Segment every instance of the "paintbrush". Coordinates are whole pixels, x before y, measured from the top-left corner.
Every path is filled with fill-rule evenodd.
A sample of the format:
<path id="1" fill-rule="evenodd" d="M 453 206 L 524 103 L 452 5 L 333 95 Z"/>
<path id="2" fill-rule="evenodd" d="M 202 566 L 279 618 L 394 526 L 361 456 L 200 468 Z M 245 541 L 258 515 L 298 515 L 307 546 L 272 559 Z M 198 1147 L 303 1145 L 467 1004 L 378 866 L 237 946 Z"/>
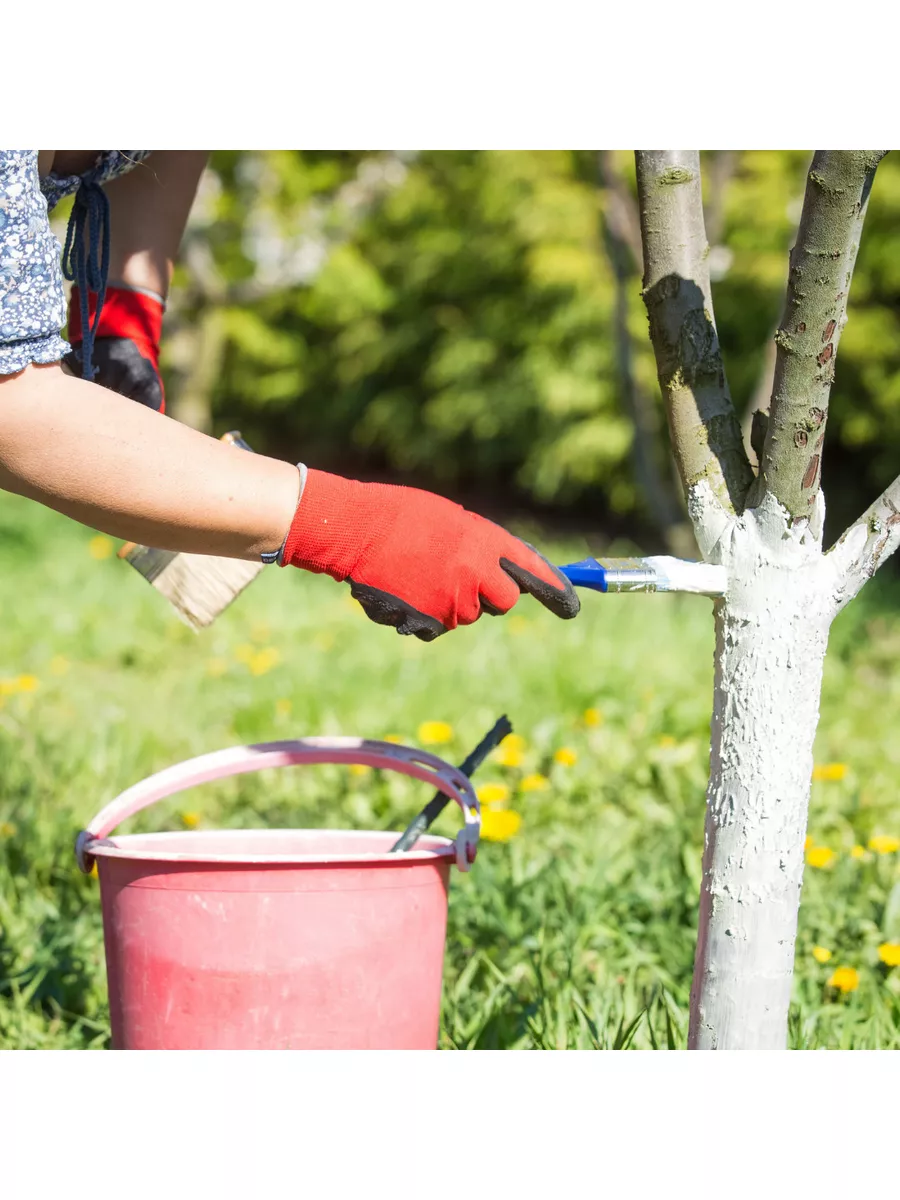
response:
<path id="1" fill-rule="evenodd" d="M 410 850 L 448 804 L 449 798 L 439 790 L 425 807 L 412 821 L 401 836 L 390 849 L 390 854 Z M 512 730 L 512 725 L 504 714 L 459 767 L 461 773 L 469 778 L 484 760 Z"/>
<path id="2" fill-rule="evenodd" d="M 726 567 L 704 562 L 694 562 L 667 556 L 652 556 L 644 558 L 589 558 L 559 568 L 573 585 L 603 592 L 685 592 L 715 597 L 724 595 L 727 589 L 728 580 Z"/>
<path id="3" fill-rule="evenodd" d="M 256 577 L 263 569 L 263 563 L 221 557 L 160 550 L 127 542 L 118 552 L 118 557 L 126 561 L 167 599 L 180 619 L 196 631 L 209 626 L 216 618 Z M 251 448 L 242 438 L 239 432 L 228 432 L 219 440 L 252 453 Z"/>

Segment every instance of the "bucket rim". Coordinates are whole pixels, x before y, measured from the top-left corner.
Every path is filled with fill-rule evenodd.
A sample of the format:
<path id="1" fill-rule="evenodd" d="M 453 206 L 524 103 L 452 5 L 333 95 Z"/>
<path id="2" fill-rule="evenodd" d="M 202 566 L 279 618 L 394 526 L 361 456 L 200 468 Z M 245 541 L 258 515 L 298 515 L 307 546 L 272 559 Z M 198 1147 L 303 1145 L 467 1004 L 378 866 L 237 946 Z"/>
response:
<path id="1" fill-rule="evenodd" d="M 286 855 L 192 851 L 188 852 L 166 851 L 164 847 L 167 839 L 203 838 L 212 834 L 221 838 L 235 837 L 265 840 L 275 835 L 312 834 L 319 838 L 352 836 L 359 839 L 391 839 L 391 845 L 403 831 L 341 830 L 275 828 L 247 830 L 240 829 L 164 831 L 140 834 L 114 835 L 91 843 L 91 857 L 182 864 L 242 866 L 295 865 L 313 865 L 334 866 L 345 864 L 401 866 L 405 863 L 416 862 L 422 863 L 456 859 L 456 842 L 437 835 L 428 835 L 420 839 L 414 850 L 394 853 L 385 850 L 369 853 L 307 854 L 290 854 Z M 130 849 L 127 843 L 150 841 L 162 843 L 160 848 Z"/>

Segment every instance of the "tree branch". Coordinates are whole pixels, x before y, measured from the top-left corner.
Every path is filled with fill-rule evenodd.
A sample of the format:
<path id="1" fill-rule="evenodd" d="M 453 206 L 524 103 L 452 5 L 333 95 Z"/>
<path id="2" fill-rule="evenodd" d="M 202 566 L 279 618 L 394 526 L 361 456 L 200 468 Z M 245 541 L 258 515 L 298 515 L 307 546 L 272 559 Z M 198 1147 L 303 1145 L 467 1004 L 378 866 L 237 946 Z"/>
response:
<path id="1" fill-rule="evenodd" d="M 900 545 L 900 477 L 898 477 L 856 522 L 848 528 L 827 555 L 835 562 L 839 575 L 839 608 L 843 606 L 856 596 L 863 586 Z"/>
<path id="2" fill-rule="evenodd" d="M 607 202 L 605 206 L 606 223 L 621 249 L 621 268 L 626 274 L 637 273 L 642 269 L 643 251 L 638 206 L 626 182 L 616 171 L 612 151 L 602 150 L 597 153 L 601 182 L 607 193 Z"/>
<path id="3" fill-rule="evenodd" d="M 659 455 L 660 431 L 656 406 L 635 378 L 631 334 L 628 325 L 628 293 L 641 264 L 640 227 L 636 201 L 622 179 L 616 174 L 610 151 L 598 151 L 600 182 L 605 191 L 603 234 L 616 285 L 614 320 L 617 374 L 624 405 L 632 421 L 634 431 L 632 454 L 635 476 L 653 520 L 671 553 L 680 557 L 696 557 L 696 546 L 692 530 L 671 474 L 661 470 Z"/>
<path id="4" fill-rule="evenodd" d="M 699 157 L 698 151 L 636 151 L 636 161 L 644 261 L 644 292 L 660 383 L 666 402 L 674 454 L 685 491 L 705 478 L 722 507 L 729 512 L 741 512 L 753 476 L 742 441 L 741 431 L 729 394 L 714 321 L 707 261 L 708 248 L 703 219 Z"/>
<path id="5" fill-rule="evenodd" d="M 820 485 L 822 447 L 839 338 L 846 321 L 847 299 L 875 169 L 886 151 L 817 151 L 810 169 L 796 245 L 791 253 L 786 305 L 776 338 L 777 350 L 769 423 L 759 477 L 754 492 L 754 504 L 767 492 L 780 501 L 794 518 L 808 517 Z"/>
<path id="6" fill-rule="evenodd" d="M 765 436 L 768 424 L 768 410 L 773 386 L 776 351 L 777 347 L 774 337 L 777 330 L 773 328 L 763 350 L 763 359 L 761 369 L 741 423 L 745 448 L 749 455 L 755 456 L 757 469 L 763 460 Z M 755 461 L 750 457 L 752 467 Z"/>
<path id="7" fill-rule="evenodd" d="M 739 165 L 739 152 L 723 150 L 713 152 L 709 170 L 706 175 L 709 186 L 708 199 L 705 208 L 705 226 L 707 236 L 712 246 L 720 246 L 725 224 L 725 200 L 729 185 Z"/>

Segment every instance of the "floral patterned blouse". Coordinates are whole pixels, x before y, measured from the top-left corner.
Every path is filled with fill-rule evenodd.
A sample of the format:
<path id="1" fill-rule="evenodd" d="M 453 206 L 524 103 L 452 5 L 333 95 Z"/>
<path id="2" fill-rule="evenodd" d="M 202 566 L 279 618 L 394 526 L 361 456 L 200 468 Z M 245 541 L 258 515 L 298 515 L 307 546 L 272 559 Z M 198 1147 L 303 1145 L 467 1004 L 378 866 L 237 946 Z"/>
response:
<path id="1" fill-rule="evenodd" d="M 48 214 L 62 198 L 76 192 L 84 181 L 102 184 L 124 173 L 148 156 L 149 151 L 101 151 L 94 166 L 83 175 L 59 176 L 52 172 L 41 181 L 38 172 L 38 150 L 0 151 L 0 376 L 19 372 L 31 363 L 52 363 L 61 360 L 71 347 L 59 334 L 67 319 L 61 262 L 61 245 L 49 225 Z"/>

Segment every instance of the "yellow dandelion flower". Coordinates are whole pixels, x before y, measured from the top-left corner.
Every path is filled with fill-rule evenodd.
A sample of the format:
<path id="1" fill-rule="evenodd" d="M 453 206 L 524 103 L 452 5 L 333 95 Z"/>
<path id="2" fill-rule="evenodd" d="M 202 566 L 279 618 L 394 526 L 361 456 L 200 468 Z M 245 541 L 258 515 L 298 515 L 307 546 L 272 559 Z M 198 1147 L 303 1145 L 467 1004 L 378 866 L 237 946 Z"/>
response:
<path id="1" fill-rule="evenodd" d="M 18 683 L 17 679 L 8 678 L 6 679 L 0 679 L 0 696 L 7 696 L 15 694 L 18 690 Z"/>
<path id="2" fill-rule="evenodd" d="M 523 755 L 521 751 L 513 747 L 504 747 L 501 745 L 496 752 L 494 761 L 499 766 L 509 768 L 517 768 L 521 766 L 523 759 Z"/>
<path id="3" fill-rule="evenodd" d="M 836 762 L 816 765 L 813 770 L 813 780 L 820 781 L 835 782 L 843 780 L 847 773 L 847 767 L 846 763 Z"/>
<path id="4" fill-rule="evenodd" d="M 244 643 L 237 646 L 234 651 L 234 657 L 237 661 L 248 664 L 255 653 L 254 647 L 248 643 Z"/>
<path id="5" fill-rule="evenodd" d="M 807 835 L 804 842 L 804 850 L 809 850 L 814 844 L 814 840 L 811 835 Z"/>
<path id="6" fill-rule="evenodd" d="M 878 952 L 880 960 L 889 967 L 900 966 L 900 943 L 883 943 L 878 948 Z"/>
<path id="7" fill-rule="evenodd" d="M 824 947 L 818 945 L 813 947 L 812 954 L 815 960 L 821 964 L 825 964 L 831 960 L 832 956 L 832 951 Z"/>
<path id="8" fill-rule="evenodd" d="M 837 856 L 834 851 L 827 847 L 821 846 L 814 846 L 806 851 L 806 859 L 810 866 L 817 868 L 827 868 L 833 863 Z"/>
<path id="9" fill-rule="evenodd" d="M 363 764 L 351 764 L 349 767 L 349 772 L 351 776 L 358 777 L 364 777 L 371 773 L 372 769 L 370 766 Z"/>
<path id="10" fill-rule="evenodd" d="M 675 738 L 669 735 L 664 735 L 659 738 L 658 745 L 662 748 L 672 748 L 677 744 Z"/>
<path id="11" fill-rule="evenodd" d="M 857 970 L 850 967 L 843 966 L 837 968 L 832 974 L 828 981 L 828 986 L 834 988 L 838 989 L 844 994 L 854 991 L 859 987 L 859 974 Z"/>
<path id="12" fill-rule="evenodd" d="M 275 708 L 276 714 L 281 717 L 285 717 L 290 715 L 292 711 L 292 701 L 287 698 L 280 698 L 276 701 Z"/>
<path id="13" fill-rule="evenodd" d="M 16 689 L 21 692 L 34 692 L 39 686 L 39 681 L 36 676 L 29 674 L 25 674 L 18 677 L 16 681 Z"/>
<path id="14" fill-rule="evenodd" d="M 521 765 L 526 744 L 525 739 L 520 735 L 511 732 L 501 743 L 496 752 L 494 761 L 500 766 L 515 768 Z"/>
<path id="15" fill-rule="evenodd" d="M 586 727 L 599 727 L 603 722 L 603 715 L 598 709 L 591 707 L 584 711 L 582 719 Z"/>
<path id="16" fill-rule="evenodd" d="M 555 762 L 560 765 L 568 767 L 576 764 L 578 760 L 578 756 L 576 751 L 569 747 L 561 747 L 555 752 L 553 757 Z"/>
<path id="17" fill-rule="evenodd" d="M 280 662 L 280 653 L 273 647 L 267 647 L 252 654 L 247 664 L 252 675 L 259 676 L 266 674 Z"/>
<path id="18" fill-rule="evenodd" d="M 56 676 L 62 676 L 66 674 L 70 667 L 69 661 L 63 656 L 57 655 L 52 658 L 49 665 L 50 673 Z"/>
<path id="19" fill-rule="evenodd" d="M 850 851 L 850 856 L 854 859 L 863 859 L 866 854 L 865 848 L 859 844 L 855 844 Z"/>
<path id="20" fill-rule="evenodd" d="M 89 873 L 89 877 L 94 879 L 98 879 L 98 868 L 96 860 L 93 864 Z"/>
<path id="21" fill-rule="evenodd" d="M 393 744 L 402 744 L 402 739 L 399 735 L 393 734 L 387 734 L 380 740 Z"/>
<path id="22" fill-rule="evenodd" d="M 519 787 L 520 792 L 529 792 L 545 790 L 549 787 L 549 781 L 544 775 L 537 773 L 526 775 L 520 782 Z"/>
<path id="23" fill-rule="evenodd" d="M 889 854 L 900 850 L 900 838 L 887 835 L 877 835 L 870 838 L 868 844 L 869 849 L 879 854 Z"/>
<path id="24" fill-rule="evenodd" d="M 193 811 L 185 811 L 180 813 L 180 818 L 183 825 L 186 829 L 195 829 L 199 826 L 201 819 L 200 813 Z"/>
<path id="25" fill-rule="evenodd" d="M 91 558 L 99 561 L 109 558 L 113 553 L 114 548 L 112 540 L 108 537 L 99 535 L 92 538 L 89 543 L 88 547 Z"/>
<path id="26" fill-rule="evenodd" d="M 418 728 L 418 739 L 425 745 L 438 745 L 445 744 L 451 741 L 454 735 L 453 727 L 445 721 L 424 721 Z"/>
<path id="27" fill-rule="evenodd" d="M 0 838 L 12 838 L 17 833 L 17 828 L 12 822 L 5 821 L 0 824 Z"/>
<path id="28" fill-rule="evenodd" d="M 477 795 L 480 802 L 484 807 L 500 806 L 506 802 L 509 798 L 510 790 L 506 784 L 498 782 L 493 782 L 484 784 L 477 789 Z"/>
<path id="29" fill-rule="evenodd" d="M 481 836 L 487 840 L 492 841 L 504 842 L 515 836 L 521 827 L 522 819 L 520 814 L 512 810 L 487 810 L 482 812 L 481 821 Z"/>
<path id="30" fill-rule="evenodd" d="M 218 678 L 224 675 L 228 669 L 228 664 L 223 658 L 212 658 L 207 661 L 206 668 L 207 674 L 214 678 Z"/>

